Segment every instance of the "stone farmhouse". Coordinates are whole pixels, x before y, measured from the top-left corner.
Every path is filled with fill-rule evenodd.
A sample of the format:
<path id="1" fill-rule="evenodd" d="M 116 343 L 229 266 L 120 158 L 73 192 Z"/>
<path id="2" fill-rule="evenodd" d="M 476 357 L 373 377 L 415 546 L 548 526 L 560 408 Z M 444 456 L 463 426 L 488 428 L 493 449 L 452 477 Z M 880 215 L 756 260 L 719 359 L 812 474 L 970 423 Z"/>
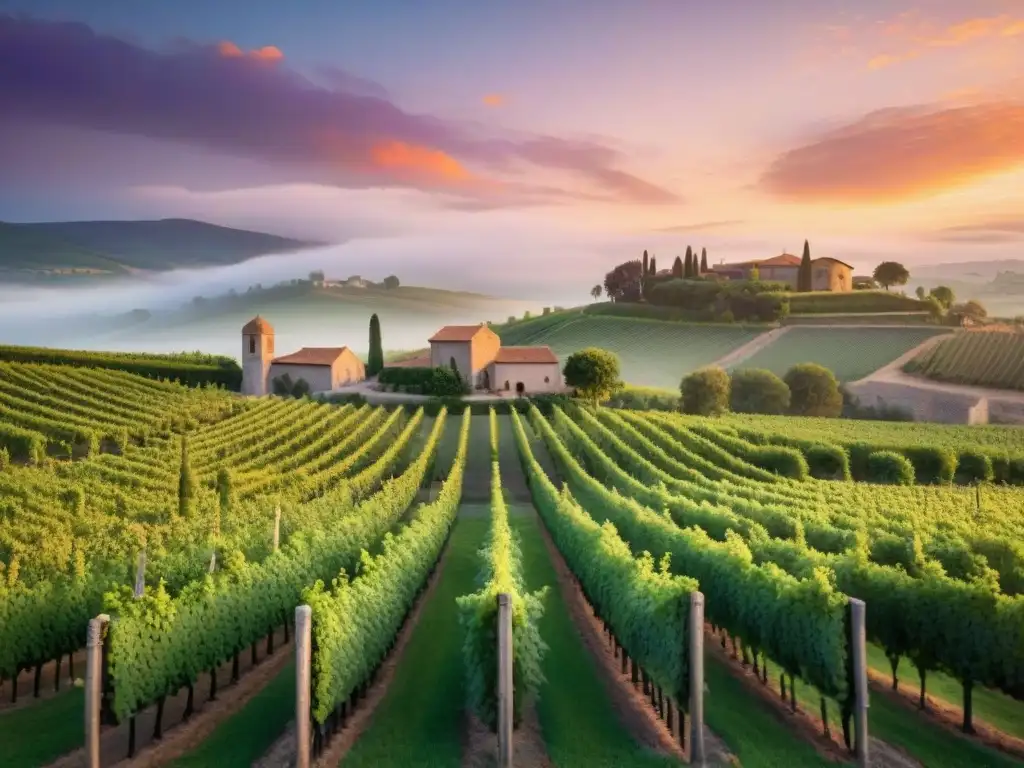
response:
<path id="1" fill-rule="evenodd" d="M 755 266 L 761 280 L 787 283 L 793 291 L 797 289 L 797 279 L 801 258 L 792 254 L 784 253 L 778 256 L 764 260 L 714 265 L 710 270 L 713 274 L 730 279 L 748 279 Z M 853 290 L 853 269 L 850 265 L 830 257 L 812 259 L 812 291 L 848 292 Z"/>
<path id="2" fill-rule="evenodd" d="M 430 338 L 430 355 L 390 364 L 389 367 L 449 367 L 453 365 L 470 388 L 477 390 L 514 393 L 518 395 L 561 392 L 565 387 L 558 358 L 548 346 L 502 346 L 499 336 L 485 324 L 474 325 L 444 326 Z"/>
<path id="3" fill-rule="evenodd" d="M 274 329 L 266 320 L 258 315 L 242 327 L 243 353 L 243 371 L 242 394 L 259 396 L 273 393 L 273 381 L 287 373 L 293 383 L 304 379 L 312 392 L 329 391 L 345 385 L 359 382 L 365 379 L 365 368 L 363 362 L 347 347 L 305 347 L 293 353 L 274 358 Z"/>

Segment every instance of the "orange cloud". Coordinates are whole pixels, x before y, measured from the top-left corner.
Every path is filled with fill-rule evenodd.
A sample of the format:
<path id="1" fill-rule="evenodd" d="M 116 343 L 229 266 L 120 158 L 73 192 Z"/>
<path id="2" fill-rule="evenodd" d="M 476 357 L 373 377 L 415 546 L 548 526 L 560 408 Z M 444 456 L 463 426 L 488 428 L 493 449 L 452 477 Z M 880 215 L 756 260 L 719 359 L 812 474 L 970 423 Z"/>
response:
<path id="1" fill-rule="evenodd" d="M 916 58 L 928 49 L 961 47 L 977 41 L 1001 37 L 1006 38 L 1024 34 L 1024 19 L 1005 15 L 967 19 L 939 30 L 924 22 L 915 22 L 914 14 L 903 14 L 895 20 L 882 25 L 881 32 L 887 37 L 901 39 L 905 42 L 906 49 L 903 53 L 878 55 L 868 60 L 868 69 L 876 70 Z"/>
<path id="2" fill-rule="evenodd" d="M 490 107 L 499 107 L 503 105 L 505 100 L 503 96 L 499 94 L 487 94 L 482 99 L 483 104 Z"/>
<path id="3" fill-rule="evenodd" d="M 780 155 L 762 175 L 758 187 L 774 196 L 803 202 L 878 203 L 925 197 L 1024 166 L 1024 100 L 1006 100 L 961 106 L 924 106 L 884 110 L 871 114 L 846 127 Z"/>
<path id="4" fill-rule="evenodd" d="M 251 51 L 250 55 L 251 57 L 266 61 L 278 61 L 284 58 L 283 53 L 276 46 L 264 46 L 264 47 Z"/>
<path id="5" fill-rule="evenodd" d="M 371 149 L 371 158 L 377 167 L 401 174 L 427 177 L 438 180 L 450 182 L 468 181 L 471 177 L 470 173 L 454 158 L 442 151 L 392 140 L 378 143 Z"/>
<path id="6" fill-rule="evenodd" d="M 261 48 L 252 50 L 248 52 L 248 56 L 259 60 L 266 61 L 275 62 L 283 59 L 283 53 L 276 46 L 265 46 Z M 234 43 L 229 41 L 223 41 L 217 45 L 217 50 L 220 55 L 229 58 L 237 58 L 246 55 L 240 47 Z"/>
<path id="7" fill-rule="evenodd" d="M 229 41 L 220 42 L 217 47 L 218 51 L 222 56 L 231 58 L 243 56 L 243 51 L 235 44 Z"/>

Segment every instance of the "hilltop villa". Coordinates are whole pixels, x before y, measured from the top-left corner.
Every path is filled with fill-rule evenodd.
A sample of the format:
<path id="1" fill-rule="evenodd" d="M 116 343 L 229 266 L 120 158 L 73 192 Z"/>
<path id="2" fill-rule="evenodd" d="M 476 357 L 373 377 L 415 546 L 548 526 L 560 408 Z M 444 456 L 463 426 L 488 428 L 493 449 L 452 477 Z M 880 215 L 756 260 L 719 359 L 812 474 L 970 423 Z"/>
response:
<path id="1" fill-rule="evenodd" d="M 785 253 L 766 260 L 714 265 L 710 270 L 713 274 L 736 280 L 749 279 L 752 271 L 756 266 L 760 280 L 786 283 L 795 291 L 797 287 L 797 277 L 801 258 L 791 254 Z M 812 291 L 848 292 L 853 290 L 853 268 L 847 264 L 831 257 L 812 259 Z"/>
<path id="2" fill-rule="evenodd" d="M 430 355 L 389 364 L 389 367 L 431 367 L 454 366 L 469 386 L 478 390 L 527 394 L 561 392 L 565 388 L 558 358 L 548 346 L 501 347 L 500 337 L 485 324 L 465 326 L 444 326 L 429 339 Z"/>
<path id="3" fill-rule="evenodd" d="M 257 396 L 273 393 L 273 381 L 287 374 L 293 383 L 305 379 L 313 392 L 333 390 L 341 386 L 359 382 L 365 379 L 364 363 L 347 347 L 304 347 L 294 353 L 274 358 L 274 329 L 268 322 L 258 315 L 242 327 L 243 347 L 243 374 L 242 393 Z"/>

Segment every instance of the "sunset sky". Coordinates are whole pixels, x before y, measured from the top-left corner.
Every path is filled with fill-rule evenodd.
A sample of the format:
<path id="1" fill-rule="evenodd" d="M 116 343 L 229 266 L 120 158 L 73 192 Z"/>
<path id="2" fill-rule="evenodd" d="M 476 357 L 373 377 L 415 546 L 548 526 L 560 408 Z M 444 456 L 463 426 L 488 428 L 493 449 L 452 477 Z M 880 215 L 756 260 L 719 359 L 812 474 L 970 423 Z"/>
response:
<path id="1" fill-rule="evenodd" d="M 885 255 L 899 254 L 914 262 L 1024 257 L 1024 2 L 1017 0 L 716 0 L 520 0 L 516 2 L 300 0 L 294 3 L 227 0 L 0 0 L 0 221 L 185 216 L 303 236 L 397 238 L 444 234 L 461 253 L 509 239 L 532 251 L 561 247 L 637 256 L 631 250 L 648 247 L 667 263 L 688 244 L 708 246 L 714 261 L 797 250 L 810 238 L 816 255 L 835 255 L 865 269 Z"/>

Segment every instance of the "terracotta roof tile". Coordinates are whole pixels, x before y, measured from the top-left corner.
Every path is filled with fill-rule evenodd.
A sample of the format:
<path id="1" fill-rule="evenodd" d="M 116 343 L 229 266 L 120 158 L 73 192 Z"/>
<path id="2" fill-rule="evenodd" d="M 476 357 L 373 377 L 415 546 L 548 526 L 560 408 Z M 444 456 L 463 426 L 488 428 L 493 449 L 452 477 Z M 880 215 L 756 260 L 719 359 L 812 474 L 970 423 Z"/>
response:
<path id="1" fill-rule="evenodd" d="M 494 362 L 504 364 L 558 364 L 558 358 L 548 346 L 523 346 L 519 347 L 511 346 L 507 347 L 503 346 L 497 352 Z"/>
<path id="2" fill-rule="evenodd" d="M 428 342 L 470 342 L 486 325 L 480 324 L 478 325 L 456 325 L 444 326 L 431 337 Z"/>
<path id="3" fill-rule="evenodd" d="M 274 334 L 273 327 L 264 319 L 258 315 L 243 326 L 242 333 L 251 335 L 262 334 Z"/>
<path id="4" fill-rule="evenodd" d="M 758 266 L 799 266 L 801 262 L 801 258 L 791 254 L 785 253 L 778 256 L 758 262 L 756 262 Z"/>
<path id="5" fill-rule="evenodd" d="M 345 347 L 333 348 L 304 347 L 296 352 L 273 359 L 272 364 L 297 365 L 330 366 L 349 348 Z"/>
<path id="6" fill-rule="evenodd" d="M 814 264 L 823 261 L 830 261 L 847 267 L 852 270 L 854 268 L 852 266 L 840 260 L 830 257 L 819 257 L 821 258 L 812 259 L 812 264 Z"/>

